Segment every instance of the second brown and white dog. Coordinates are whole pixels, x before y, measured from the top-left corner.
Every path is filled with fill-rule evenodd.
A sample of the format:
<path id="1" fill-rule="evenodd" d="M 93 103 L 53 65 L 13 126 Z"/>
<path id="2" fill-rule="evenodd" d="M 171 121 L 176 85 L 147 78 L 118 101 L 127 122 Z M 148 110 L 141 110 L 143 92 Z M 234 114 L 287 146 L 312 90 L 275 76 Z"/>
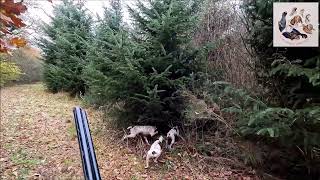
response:
<path id="1" fill-rule="evenodd" d="M 180 136 L 178 127 L 176 126 L 171 129 L 170 130 L 167 134 L 167 138 L 166 143 L 167 148 L 171 150 L 172 148 L 172 146 L 175 142 L 175 137 L 177 136 L 184 140 L 185 139 L 181 136 Z M 169 145 L 168 144 L 168 139 L 172 140 L 171 141 Z"/>
<path id="2" fill-rule="evenodd" d="M 149 160 L 152 158 L 154 158 L 154 161 L 156 164 L 157 160 L 161 154 L 162 150 L 160 144 L 164 140 L 163 136 L 160 136 L 158 140 L 157 140 L 151 145 L 150 149 L 147 153 L 146 158 L 146 164 L 145 168 L 148 168 L 149 166 Z"/>

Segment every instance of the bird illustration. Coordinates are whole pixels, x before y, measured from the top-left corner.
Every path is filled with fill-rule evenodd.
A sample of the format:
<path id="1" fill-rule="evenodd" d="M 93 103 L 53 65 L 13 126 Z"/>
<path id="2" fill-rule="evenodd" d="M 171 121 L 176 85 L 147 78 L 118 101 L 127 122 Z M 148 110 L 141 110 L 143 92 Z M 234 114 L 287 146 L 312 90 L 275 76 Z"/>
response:
<path id="1" fill-rule="evenodd" d="M 291 32 L 283 32 L 282 35 L 287 38 L 291 40 L 295 40 L 293 39 L 298 40 L 300 39 L 299 35 L 296 34 Z"/>
<path id="2" fill-rule="evenodd" d="M 297 13 L 297 9 L 298 8 L 294 7 L 291 12 L 290 15 L 291 16 L 292 16 Z"/>
<path id="3" fill-rule="evenodd" d="M 293 33 L 299 36 L 300 34 L 302 38 L 306 38 L 309 37 L 305 34 L 300 33 L 297 29 L 293 28 L 292 30 L 292 34 Z"/>
<path id="4" fill-rule="evenodd" d="M 310 22 L 311 15 L 309 14 L 307 14 L 305 18 L 305 23 L 307 24 L 311 23 Z"/>
<path id="5" fill-rule="evenodd" d="M 287 38 L 292 40 L 293 39 L 291 33 L 287 32 L 283 32 L 282 35 Z"/>
<path id="6" fill-rule="evenodd" d="M 286 26 L 286 18 L 287 12 L 286 11 L 282 13 L 282 17 L 280 21 L 278 22 L 279 26 L 279 29 L 281 33 L 285 28 Z"/>
<path id="7" fill-rule="evenodd" d="M 303 25 L 303 31 L 309 34 L 312 34 L 313 29 L 314 30 L 316 29 L 314 29 L 312 24 L 306 24 L 308 25 Z"/>
<path id="8" fill-rule="evenodd" d="M 291 25 L 295 25 L 299 23 L 302 23 L 302 19 L 301 16 L 297 15 L 293 17 L 290 22 Z"/>
<path id="9" fill-rule="evenodd" d="M 293 28 L 291 32 L 283 32 L 282 35 L 287 38 L 291 40 L 299 40 L 301 35 L 302 38 L 306 38 L 309 37 L 305 34 L 300 33 L 299 31 L 294 28 Z"/>
<path id="10" fill-rule="evenodd" d="M 303 9 L 301 9 L 300 12 L 301 17 L 304 17 L 304 14 L 305 10 Z"/>

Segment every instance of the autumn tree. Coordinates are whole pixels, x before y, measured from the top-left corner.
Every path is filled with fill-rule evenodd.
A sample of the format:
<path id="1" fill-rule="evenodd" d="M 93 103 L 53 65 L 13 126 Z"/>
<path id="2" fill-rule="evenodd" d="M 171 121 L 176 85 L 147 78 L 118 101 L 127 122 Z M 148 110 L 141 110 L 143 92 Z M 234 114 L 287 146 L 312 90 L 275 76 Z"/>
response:
<path id="1" fill-rule="evenodd" d="M 0 31 L 0 86 L 4 85 L 8 82 L 15 80 L 21 75 L 21 71 L 16 64 L 8 61 L 8 54 L 12 55 L 11 50 L 17 47 L 22 47 L 26 45 L 26 42 L 24 38 L 17 36 L 17 30 L 21 28 L 26 26 L 26 24 L 22 22 L 22 20 L 19 16 L 27 10 L 27 7 L 21 2 L 14 2 L 14 0 L 1 0 L 0 3 L 1 10 L 0 13 L 0 24 L 1 22 Z"/>
<path id="2" fill-rule="evenodd" d="M 1 10 L 0 13 L 0 20 L 1 24 L 0 31 L 0 53 L 8 53 L 12 47 L 21 47 L 26 45 L 26 41 L 21 37 L 16 36 L 14 31 L 27 25 L 21 21 L 23 20 L 18 16 L 27 11 L 27 7 L 22 3 L 24 2 L 16 2 L 13 0 L 1 0 L 0 3 Z"/>

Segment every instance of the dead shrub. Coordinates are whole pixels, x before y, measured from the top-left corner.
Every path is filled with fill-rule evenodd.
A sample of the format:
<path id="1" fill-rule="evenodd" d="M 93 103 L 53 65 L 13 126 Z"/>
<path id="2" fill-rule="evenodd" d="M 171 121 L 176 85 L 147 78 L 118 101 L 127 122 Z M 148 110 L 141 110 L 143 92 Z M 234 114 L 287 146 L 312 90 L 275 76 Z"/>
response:
<path id="1" fill-rule="evenodd" d="M 217 0 L 213 1 L 207 1 L 201 15 L 201 22 L 194 38 L 194 43 L 197 45 L 203 45 L 210 42 L 215 43 L 215 47 L 208 55 L 208 71 L 216 71 L 223 72 L 218 80 L 227 81 L 240 88 L 251 89 L 255 89 L 257 85 L 253 69 L 254 63 L 252 53 L 249 48 L 247 48 L 243 40 L 247 35 L 247 31 L 244 23 L 242 23 L 240 7 L 240 1 L 230 1 Z"/>

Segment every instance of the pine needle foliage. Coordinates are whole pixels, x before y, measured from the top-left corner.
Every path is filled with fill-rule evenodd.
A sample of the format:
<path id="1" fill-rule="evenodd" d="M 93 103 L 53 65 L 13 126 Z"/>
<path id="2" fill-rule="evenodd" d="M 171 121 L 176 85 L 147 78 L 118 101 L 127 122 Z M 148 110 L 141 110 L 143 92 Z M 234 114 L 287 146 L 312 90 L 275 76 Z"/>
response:
<path id="1" fill-rule="evenodd" d="M 196 12 L 199 4 L 195 1 L 181 0 L 153 0 L 146 3 L 138 1 L 135 9 L 129 7 L 129 11 L 134 21 L 134 27 L 133 38 L 135 42 L 141 49 L 139 58 L 143 59 L 140 64 L 147 79 L 146 88 L 142 93 L 137 94 L 140 100 L 136 101 L 144 108 L 140 110 L 143 115 L 138 118 L 146 121 L 162 123 L 163 122 L 175 123 L 182 120 L 181 113 L 184 108 L 184 100 L 179 91 L 182 87 L 186 86 L 190 82 L 191 74 L 195 72 L 201 72 L 203 67 L 203 59 L 200 55 L 200 50 L 192 47 L 191 40 L 196 24 L 197 17 Z"/>
<path id="2" fill-rule="evenodd" d="M 84 82 L 81 78 L 82 71 L 87 63 L 85 56 L 88 48 L 88 43 L 91 36 L 91 17 L 87 14 L 82 4 L 74 4 L 72 1 L 64 0 L 62 4 L 55 6 L 53 16 L 51 17 L 52 23 L 43 25 L 43 30 L 46 36 L 39 40 L 39 45 L 43 52 L 43 59 L 45 63 L 44 70 L 44 81 L 48 89 L 53 92 L 62 91 L 66 91 L 74 94 L 82 92 L 83 94 L 85 89 Z"/>
<path id="3" fill-rule="evenodd" d="M 183 97 L 179 95 L 179 90 L 183 87 L 187 86 L 192 73 L 201 71 L 203 66 L 203 59 L 200 50 L 196 49 L 191 46 L 191 38 L 196 22 L 195 5 L 192 1 L 180 0 L 155 0 L 146 2 L 137 1 L 136 8 L 128 8 L 133 20 L 132 31 L 128 32 L 121 22 L 121 14 L 118 6 L 113 6 L 110 10 L 106 9 L 105 15 L 101 23 L 97 29 L 95 41 L 87 56 L 90 62 L 85 71 L 83 78 L 88 86 L 88 90 L 87 99 L 97 106 L 103 106 L 109 104 L 122 103 L 122 108 L 118 112 L 118 120 L 127 123 L 159 125 L 159 127 L 168 125 L 168 122 L 173 123 L 178 123 L 182 121 L 181 114 L 184 104 Z"/>

